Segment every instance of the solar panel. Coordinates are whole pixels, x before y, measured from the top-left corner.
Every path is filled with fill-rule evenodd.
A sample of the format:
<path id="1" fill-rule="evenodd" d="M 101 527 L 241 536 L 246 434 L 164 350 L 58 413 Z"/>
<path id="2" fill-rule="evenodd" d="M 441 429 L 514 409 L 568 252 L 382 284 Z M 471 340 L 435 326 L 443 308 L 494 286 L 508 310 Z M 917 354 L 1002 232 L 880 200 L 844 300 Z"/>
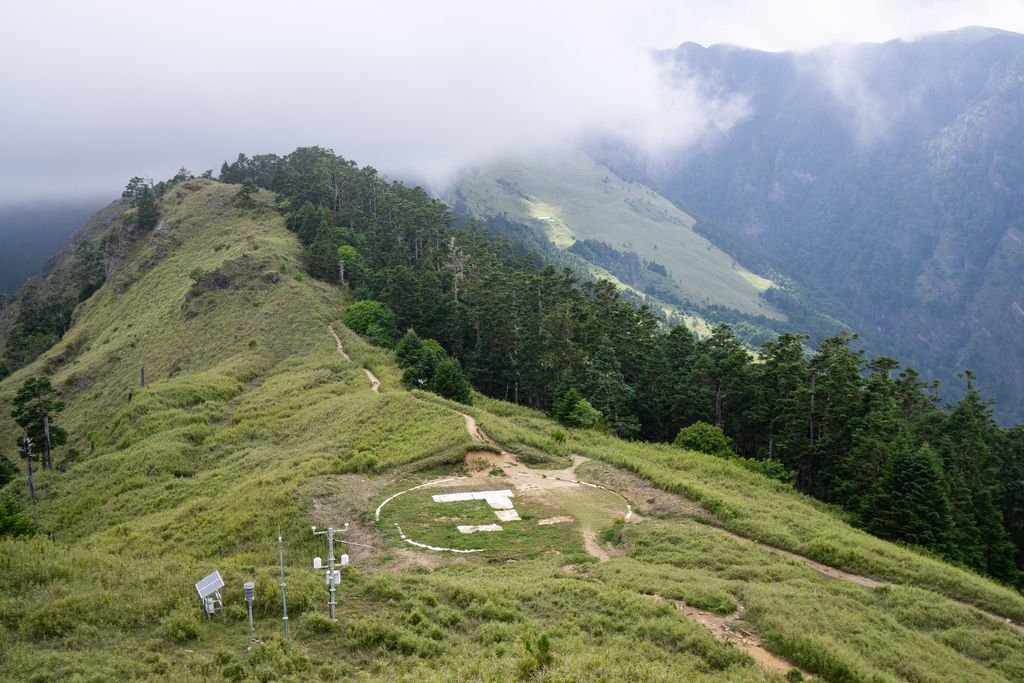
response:
<path id="1" fill-rule="evenodd" d="M 194 585 L 201 599 L 204 599 L 208 596 L 218 591 L 225 586 L 225 584 L 217 570 L 205 577 Z"/>

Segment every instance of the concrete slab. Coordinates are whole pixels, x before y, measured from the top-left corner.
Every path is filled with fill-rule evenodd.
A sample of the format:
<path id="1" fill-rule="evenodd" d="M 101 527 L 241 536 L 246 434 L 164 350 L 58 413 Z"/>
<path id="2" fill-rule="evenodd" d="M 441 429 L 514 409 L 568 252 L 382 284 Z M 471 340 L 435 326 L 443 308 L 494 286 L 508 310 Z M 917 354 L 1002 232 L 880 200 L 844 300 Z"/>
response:
<path id="1" fill-rule="evenodd" d="M 460 525 L 456 527 L 461 533 L 466 534 L 481 532 L 501 531 L 503 530 L 501 526 L 497 524 L 489 524 L 485 525 Z"/>

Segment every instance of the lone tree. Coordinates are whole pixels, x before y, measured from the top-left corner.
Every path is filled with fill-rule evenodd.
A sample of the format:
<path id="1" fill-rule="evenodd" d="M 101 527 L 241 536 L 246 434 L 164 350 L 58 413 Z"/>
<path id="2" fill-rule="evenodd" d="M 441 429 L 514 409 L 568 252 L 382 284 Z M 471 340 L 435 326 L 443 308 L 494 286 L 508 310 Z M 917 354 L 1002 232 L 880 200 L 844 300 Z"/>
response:
<path id="1" fill-rule="evenodd" d="M 720 428 L 702 421 L 698 421 L 681 429 L 674 440 L 673 445 L 683 448 L 721 457 L 728 457 L 734 455 L 729 438 L 724 434 Z"/>
<path id="2" fill-rule="evenodd" d="M 49 378 L 28 378 L 18 390 L 13 401 L 13 408 L 11 414 L 15 421 L 38 447 L 45 448 L 43 466 L 52 470 L 52 457 L 50 453 L 51 446 L 63 445 L 67 440 L 67 431 L 53 424 L 52 418 L 62 412 L 66 404 L 58 398 L 58 393 L 53 387 Z"/>

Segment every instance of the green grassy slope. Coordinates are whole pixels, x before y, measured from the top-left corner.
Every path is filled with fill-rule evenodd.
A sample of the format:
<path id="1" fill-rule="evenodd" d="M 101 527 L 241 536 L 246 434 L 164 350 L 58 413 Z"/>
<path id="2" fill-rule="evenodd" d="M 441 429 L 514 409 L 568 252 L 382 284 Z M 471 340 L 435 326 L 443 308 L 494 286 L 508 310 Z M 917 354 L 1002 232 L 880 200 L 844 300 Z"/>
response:
<path id="1" fill-rule="evenodd" d="M 48 369 L 70 402 L 61 418 L 79 455 L 60 471 L 38 475 L 39 501 L 25 506 L 42 533 L 0 543 L 0 679 L 17 681 L 134 678 L 174 680 L 515 680 L 781 681 L 738 648 L 721 642 L 675 607 L 677 602 L 719 616 L 740 612 L 742 628 L 757 635 L 772 653 L 828 681 L 934 680 L 998 681 L 1024 678 L 1024 634 L 955 599 L 1022 622 L 1024 598 L 987 580 L 854 531 L 829 510 L 778 485 L 711 457 L 617 440 L 584 430 L 553 438 L 557 426 L 538 413 L 480 397 L 472 409 L 401 389 L 393 360 L 337 323 L 344 303 L 340 292 L 306 278 L 296 280 L 298 245 L 269 208 L 241 212 L 231 204 L 236 187 L 199 182 L 164 199 L 165 228 L 138 242 L 121 274 L 85 304 L 70 335 L 31 367 L 0 383 L 4 406 L 24 378 Z M 642 517 L 637 523 L 609 526 L 602 537 L 609 560 L 599 562 L 566 526 L 487 539 L 492 549 L 472 556 L 435 553 L 405 545 L 386 514 L 378 525 L 373 511 L 389 496 L 432 479 L 464 474 L 469 437 L 459 410 L 472 413 L 490 436 L 527 456 L 563 468 L 571 451 L 594 458 L 577 469 L 579 476 L 622 492 Z M 351 538 L 374 548 L 355 547 L 340 588 L 337 624 L 326 620 L 324 577 L 310 570 L 310 558 L 327 554 L 308 526 L 347 522 Z M 215 568 L 225 577 L 227 614 L 207 624 L 191 584 Z M 872 588 L 830 578 L 769 545 L 897 584 Z M 543 672 L 532 669 L 521 641 L 551 638 L 553 663 Z M 284 537 L 290 638 L 282 637 L 277 537 Z M 247 630 L 241 583 L 256 581 L 256 633 Z M 422 517 L 427 498 L 409 496 L 387 514 Z M 342 359 L 326 326 L 333 320 L 352 362 Z M 6 486 L 1 495 L 24 499 L 23 477 Z M 380 394 L 370 390 L 364 366 L 382 379 Z M 5 408 L 0 421 L 5 436 L 14 433 Z M 146 366 L 147 387 L 138 387 L 139 366 Z"/>
<path id="2" fill-rule="evenodd" d="M 578 240 L 589 239 L 604 242 L 621 251 L 635 252 L 642 258 L 664 265 L 684 297 L 697 306 L 719 305 L 748 314 L 784 319 L 784 315 L 759 297 L 760 293 L 771 287 L 771 282 L 749 271 L 693 230 L 694 219 L 648 188 L 622 180 L 611 170 L 579 152 L 558 157 L 505 161 L 466 173 L 459 181 L 457 195 L 476 216 L 506 214 L 512 219 L 544 231 L 555 245 L 566 249 Z"/>

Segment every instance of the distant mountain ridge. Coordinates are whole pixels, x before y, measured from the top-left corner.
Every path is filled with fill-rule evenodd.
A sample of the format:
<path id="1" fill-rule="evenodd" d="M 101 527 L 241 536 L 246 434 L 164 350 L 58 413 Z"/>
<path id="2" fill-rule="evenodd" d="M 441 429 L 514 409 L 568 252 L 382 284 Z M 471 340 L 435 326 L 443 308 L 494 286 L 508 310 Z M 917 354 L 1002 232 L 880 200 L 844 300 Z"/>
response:
<path id="1" fill-rule="evenodd" d="M 684 323 L 700 335 L 708 335 L 713 325 L 724 321 L 735 326 L 738 335 L 751 349 L 786 331 L 808 332 L 821 339 L 849 326 L 846 312 L 819 293 L 812 294 L 784 276 L 765 277 L 748 269 L 742 259 L 710 242 L 700 231 L 694 218 L 648 186 L 623 176 L 581 151 L 563 151 L 540 155 L 521 155 L 463 171 L 453 189 L 444 197 L 457 215 L 480 220 L 527 251 L 540 254 L 557 266 L 568 266 L 594 277 L 613 280 L 631 300 L 649 305 L 672 324 Z"/>
<path id="2" fill-rule="evenodd" d="M 756 272 L 779 271 L 811 287 L 825 291 L 855 313 L 854 326 L 878 336 L 883 350 L 950 385 L 960 369 L 971 368 L 996 400 L 1002 421 L 1024 419 L 1024 354 L 1016 350 L 1024 327 L 1024 98 L 1024 35 L 974 27 L 915 40 L 823 48 L 803 53 L 768 53 L 727 46 L 702 47 L 688 42 L 660 57 L 684 73 L 706 80 L 725 93 L 748 97 L 751 114 L 715 143 L 683 153 L 654 169 L 630 150 L 604 147 L 597 157 L 622 176 L 642 181 L 695 215 L 698 230 Z"/>
<path id="3" fill-rule="evenodd" d="M 785 316 L 759 296 L 773 284 L 749 271 L 693 231 L 694 219 L 649 189 L 620 179 L 608 169 L 580 152 L 511 160 L 464 173 L 451 203 L 464 205 L 469 212 L 478 216 L 501 213 L 512 219 L 533 226 L 556 246 L 569 250 L 588 241 L 601 243 L 613 250 L 633 254 L 638 264 L 642 259 L 673 276 L 676 290 L 667 297 L 670 303 L 720 304 L 749 314 L 780 318 Z M 619 278 L 629 285 L 638 278 Z"/>

